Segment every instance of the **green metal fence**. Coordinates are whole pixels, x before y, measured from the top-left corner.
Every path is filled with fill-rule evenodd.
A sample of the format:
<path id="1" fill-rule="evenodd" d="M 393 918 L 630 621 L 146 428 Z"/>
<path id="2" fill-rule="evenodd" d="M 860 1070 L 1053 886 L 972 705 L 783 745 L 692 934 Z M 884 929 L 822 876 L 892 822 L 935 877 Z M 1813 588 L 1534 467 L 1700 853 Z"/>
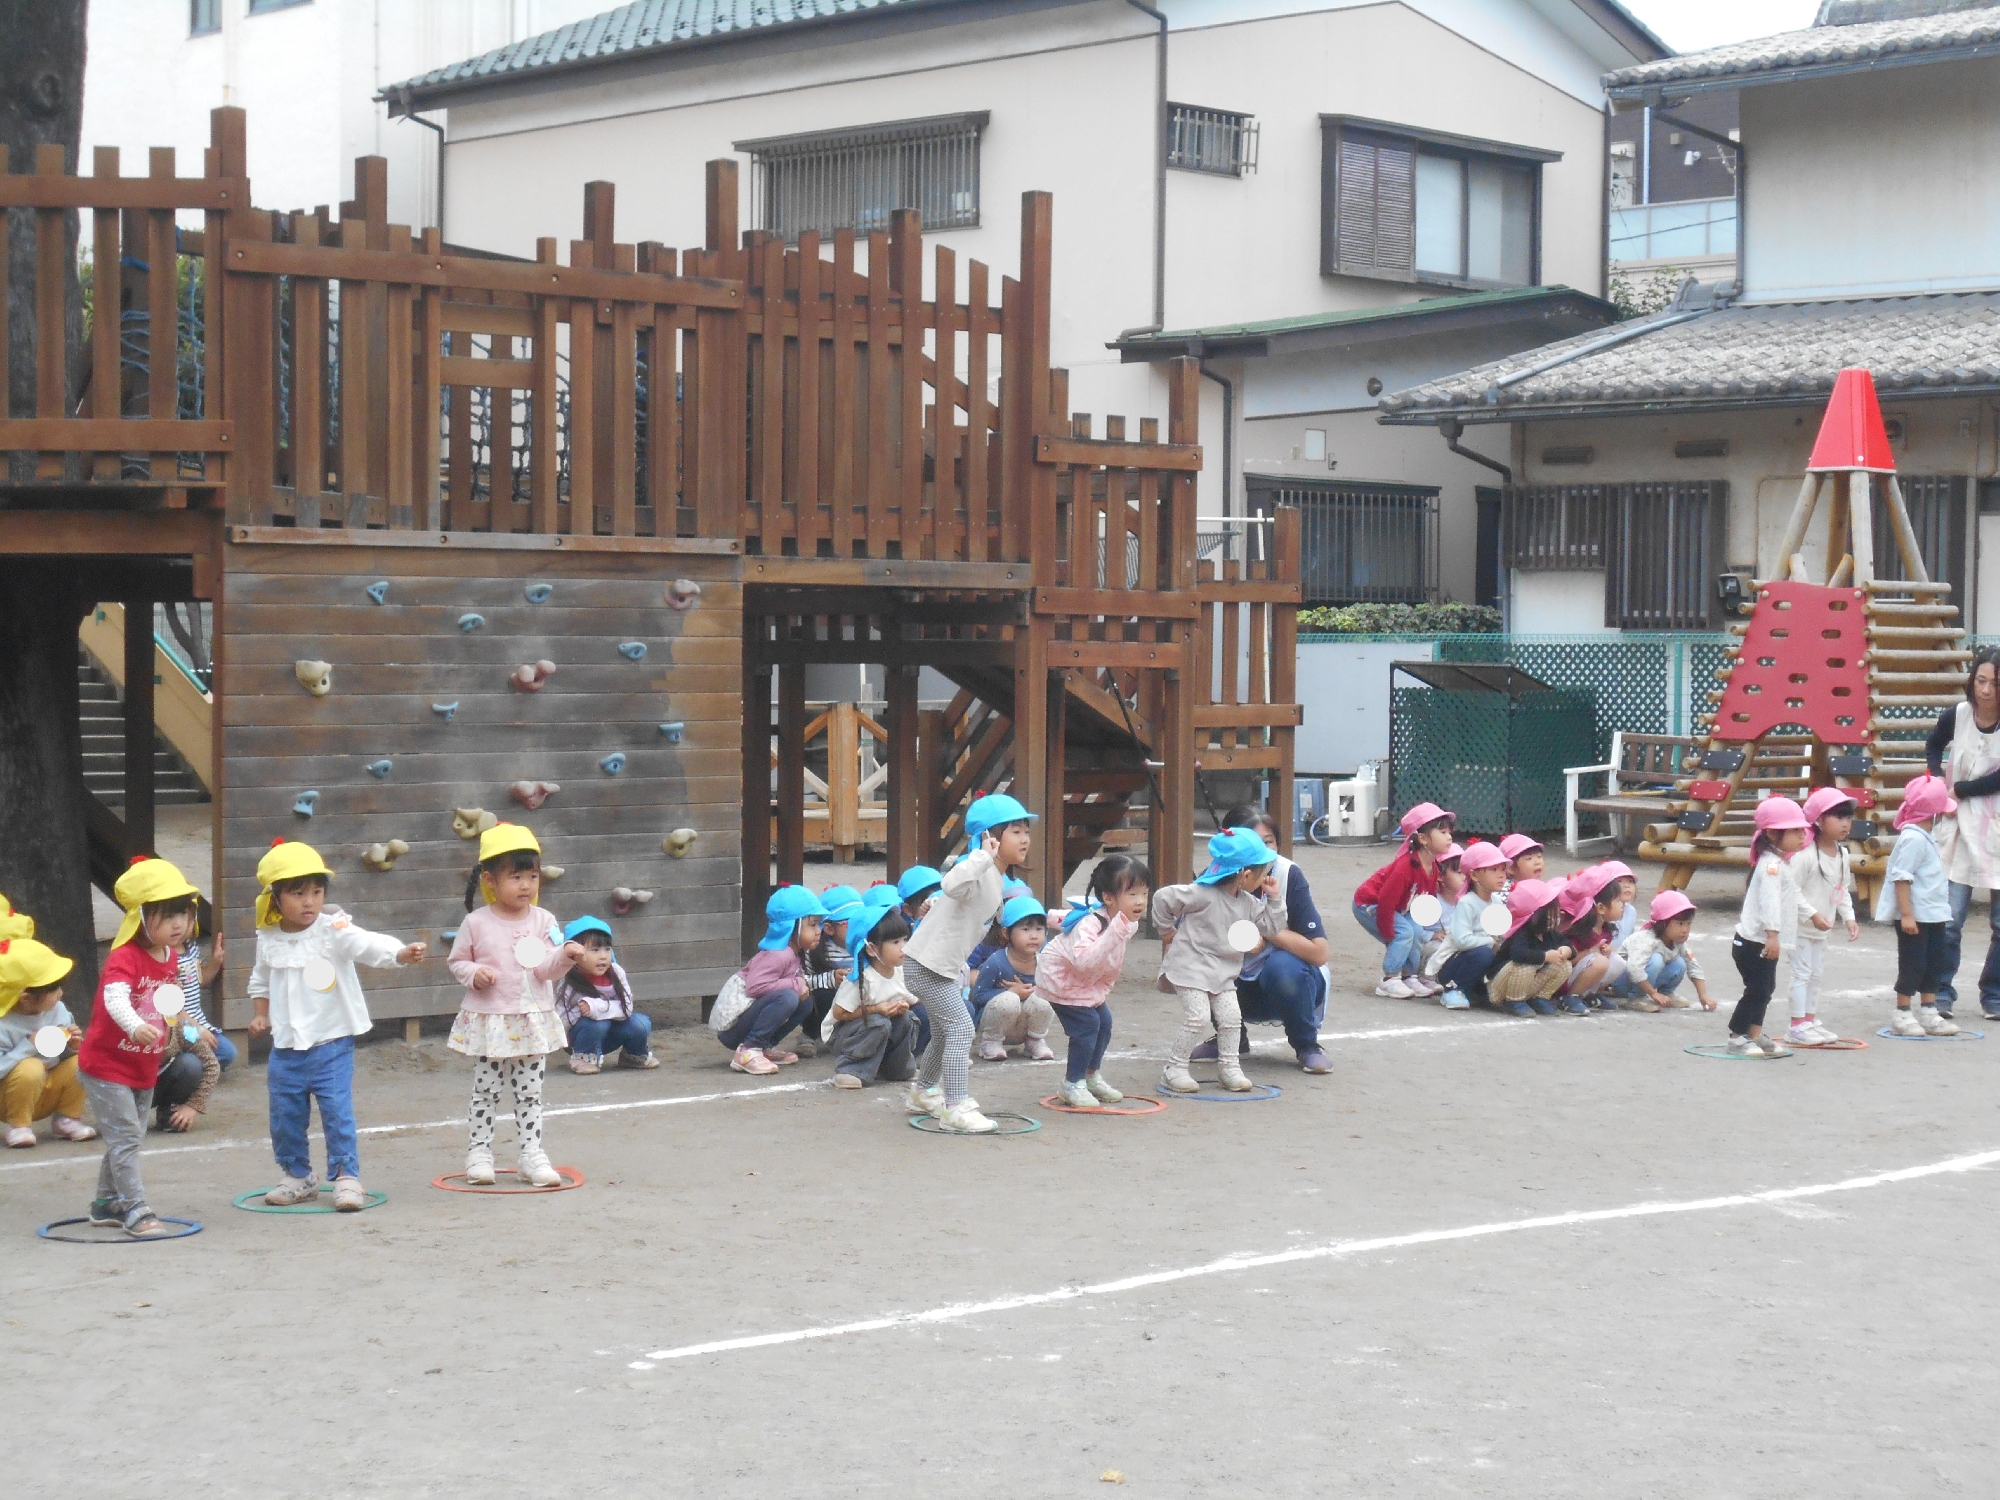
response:
<path id="1" fill-rule="evenodd" d="M 1593 696 L 1582 687 L 1528 692 L 1516 698 L 1503 691 L 1465 691 L 1401 686 L 1394 690 L 1391 737 L 1393 799 L 1398 808 L 1429 800 L 1454 810 L 1459 829 L 1495 837 L 1508 831 L 1560 826 L 1564 817 L 1564 765 L 1592 732 Z"/>

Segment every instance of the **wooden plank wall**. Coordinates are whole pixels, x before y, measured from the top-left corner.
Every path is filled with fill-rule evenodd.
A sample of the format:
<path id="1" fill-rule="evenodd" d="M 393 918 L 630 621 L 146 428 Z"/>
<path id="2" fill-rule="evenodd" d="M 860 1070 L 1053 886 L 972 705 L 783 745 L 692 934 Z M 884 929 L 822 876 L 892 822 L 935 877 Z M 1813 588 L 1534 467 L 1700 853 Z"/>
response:
<path id="1" fill-rule="evenodd" d="M 476 845 L 455 836 L 453 808 L 477 806 L 533 828 L 562 875 L 542 903 L 565 921 L 589 913 L 607 918 L 641 1001 L 712 994 L 739 961 L 742 620 L 736 558 L 660 551 L 562 551 L 490 545 L 454 533 L 451 549 L 279 542 L 228 545 L 218 630 L 223 767 L 222 909 L 230 949 L 227 1025 L 247 1025 L 256 863 L 275 837 L 306 839 L 337 872 L 330 898 L 366 927 L 448 946 L 441 934 L 458 926 Z M 376 1020 L 455 1013 L 461 994 L 438 956 L 417 968 L 363 975 Z M 563 789 L 535 812 L 515 803 L 507 789 L 516 780 L 551 780 Z M 295 660 L 331 662 L 332 693 L 314 698 L 295 681 Z M 559 668 L 537 694 L 511 690 L 508 674 L 542 658 Z M 619 885 L 657 891 L 656 899 L 625 918 L 610 915 L 609 890 Z M 411 846 L 390 872 L 365 868 L 363 849 L 397 837 Z M 699 602 L 685 613 L 665 607 L 665 587 L 678 576 L 701 583 Z M 678 826 L 700 832 L 686 858 L 669 858 L 661 840 Z M 295 815 L 293 802 L 308 788 L 320 792 L 312 818 Z M 643 660 L 629 661 L 617 648 L 634 640 L 648 645 Z M 599 767 L 615 751 L 627 757 L 616 776 Z M 530 603 L 526 587 L 550 584 L 547 602 Z M 365 589 L 386 579 L 386 603 L 374 604 Z M 380 779 L 365 768 L 384 757 L 394 764 Z M 483 616 L 483 628 L 460 630 L 466 613 Z M 676 746 L 658 726 L 686 725 Z M 457 702 L 449 723 L 431 705 Z"/>

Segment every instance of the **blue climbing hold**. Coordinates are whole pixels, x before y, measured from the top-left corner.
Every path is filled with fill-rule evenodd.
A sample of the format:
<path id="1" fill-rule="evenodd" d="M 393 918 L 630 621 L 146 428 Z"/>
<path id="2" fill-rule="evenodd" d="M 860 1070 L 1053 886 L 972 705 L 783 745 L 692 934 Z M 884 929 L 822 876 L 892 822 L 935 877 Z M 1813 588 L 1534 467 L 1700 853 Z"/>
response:
<path id="1" fill-rule="evenodd" d="M 617 648 L 620 654 L 630 660 L 637 661 L 645 657 L 648 649 L 646 643 L 634 641 L 620 644 Z"/>
<path id="2" fill-rule="evenodd" d="M 454 928 L 441 931 L 440 936 L 441 940 L 447 943 L 454 943 L 459 929 Z"/>
<path id="3" fill-rule="evenodd" d="M 432 703 L 432 711 L 442 717 L 447 723 L 451 722 L 459 706 L 458 700 L 448 703 Z"/>
<path id="4" fill-rule="evenodd" d="M 457 623 L 460 630 L 468 633 L 482 628 L 485 623 L 482 615 L 469 612 L 460 616 Z"/>
<path id="5" fill-rule="evenodd" d="M 316 802 L 320 794 L 317 789 L 302 792 L 296 799 L 293 805 L 293 810 L 297 815 L 308 818 L 314 816 Z"/>
<path id="6" fill-rule="evenodd" d="M 389 580 L 380 580 L 368 586 L 365 591 L 368 597 L 379 606 L 385 604 L 389 586 Z"/>
<path id="7" fill-rule="evenodd" d="M 393 767 L 393 761 L 387 758 L 383 758 L 368 764 L 365 768 L 369 773 L 379 779 L 384 778 L 389 774 Z"/>
<path id="8" fill-rule="evenodd" d="M 659 732 L 667 739 L 669 743 L 678 744 L 682 742 L 685 729 L 685 722 L 675 721 L 662 723 L 658 725 Z"/>
<path id="9" fill-rule="evenodd" d="M 626 755 L 622 752 L 614 752 L 599 760 L 600 768 L 608 774 L 615 775 L 622 771 L 626 763 Z"/>
<path id="10" fill-rule="evenodd" d="M 553 593 L 553 585 L 545 583 L 530 583 L 524 588 L 525 596 L 530 603 L 539 604 L 547 601 Z"/>

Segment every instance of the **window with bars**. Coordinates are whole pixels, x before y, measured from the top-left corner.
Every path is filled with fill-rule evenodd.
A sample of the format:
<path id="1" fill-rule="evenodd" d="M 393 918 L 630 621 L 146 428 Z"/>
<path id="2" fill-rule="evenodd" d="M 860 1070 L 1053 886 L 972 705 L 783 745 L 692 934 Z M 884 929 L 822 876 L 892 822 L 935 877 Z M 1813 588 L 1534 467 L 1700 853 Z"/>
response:
<path id="1" fill-rule="evenodd" d="M 1538 284 L 1541 167 L 1561 154 L 1341 116 L 1323 116 L 1322 273 L 1463 286 L 1512 286 Z"/>
<path id="2" fill-rule="evenodd" d="M 1512 487 L 1503 492 L 1501 561 L 1510 568 L 1541 571 L 1604 571 L 1605 624 L 1617 629 L 1695 631 L 1714 629 L 1721 623 L 1714 579 L 1723 569 L 1728 487 L 1722 480 Z"/>
<path id="3" fill-rule="evenodd" d="M 1969 481 L 1964 475 L 1901 475 L 1898 482 L 1919 551 L 1931 580 L 1951 584 L 1950 600 L 1964 604 L 1967 580 L 1966 516 Z M 1873 545 L 1875 577 L 1885 580 L 1902 580 L 1909 576 L 1896 542 L 1886 500 L 1878 498 L 1873 511 Z"/>
<path id="4" fill-rule="evenodd" d="M 802 232 L 849 229 L 864 233 L 886 230 L 895 209 L 916 209 L 926 230 L 977 227 L 980 213 L 980 142 L 989 114 L 978 112 L 735 143 L 735 149 L 752 157 L 752 226 L 794 242 Z"/>
<path id="5" fill-rule="evenodd" d="M 1167 165 L 1175 169 L 1238 177 L 1257 171 L 1260 130 L 1257 121 L 1249 115 L 1179 103 L 1168 104 Z"/>
<path id="6" fill-rule="evenodd" d="M 1300 510 L 1302 602 L 1311 606 L 1362 602 L 1423 603 L 1438 598 L 1440 562 L 1439 490 L 1434 487 L 1367 481 L 1302 480 L 1246 474 L 1246 495 L 1252 515 L 1269 516 L 1281 505 Z"/>

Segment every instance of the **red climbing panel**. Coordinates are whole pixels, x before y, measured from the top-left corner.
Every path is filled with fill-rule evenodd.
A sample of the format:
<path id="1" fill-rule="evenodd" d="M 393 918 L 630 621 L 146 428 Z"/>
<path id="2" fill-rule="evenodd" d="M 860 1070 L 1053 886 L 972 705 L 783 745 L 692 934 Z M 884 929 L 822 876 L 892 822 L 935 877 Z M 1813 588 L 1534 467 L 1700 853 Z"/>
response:
<path id="1" fill-rule="evenodd" d="M 1799 725 L 1829 744 L 1855 744 L 1868 740 L 1869 707 L 1863 591 L 1792 582 L 1772 582 L 1761 588 L 1742 649 L 1717 711 L 1713 739 L 1748 742 L 1781 725 Z"/>

